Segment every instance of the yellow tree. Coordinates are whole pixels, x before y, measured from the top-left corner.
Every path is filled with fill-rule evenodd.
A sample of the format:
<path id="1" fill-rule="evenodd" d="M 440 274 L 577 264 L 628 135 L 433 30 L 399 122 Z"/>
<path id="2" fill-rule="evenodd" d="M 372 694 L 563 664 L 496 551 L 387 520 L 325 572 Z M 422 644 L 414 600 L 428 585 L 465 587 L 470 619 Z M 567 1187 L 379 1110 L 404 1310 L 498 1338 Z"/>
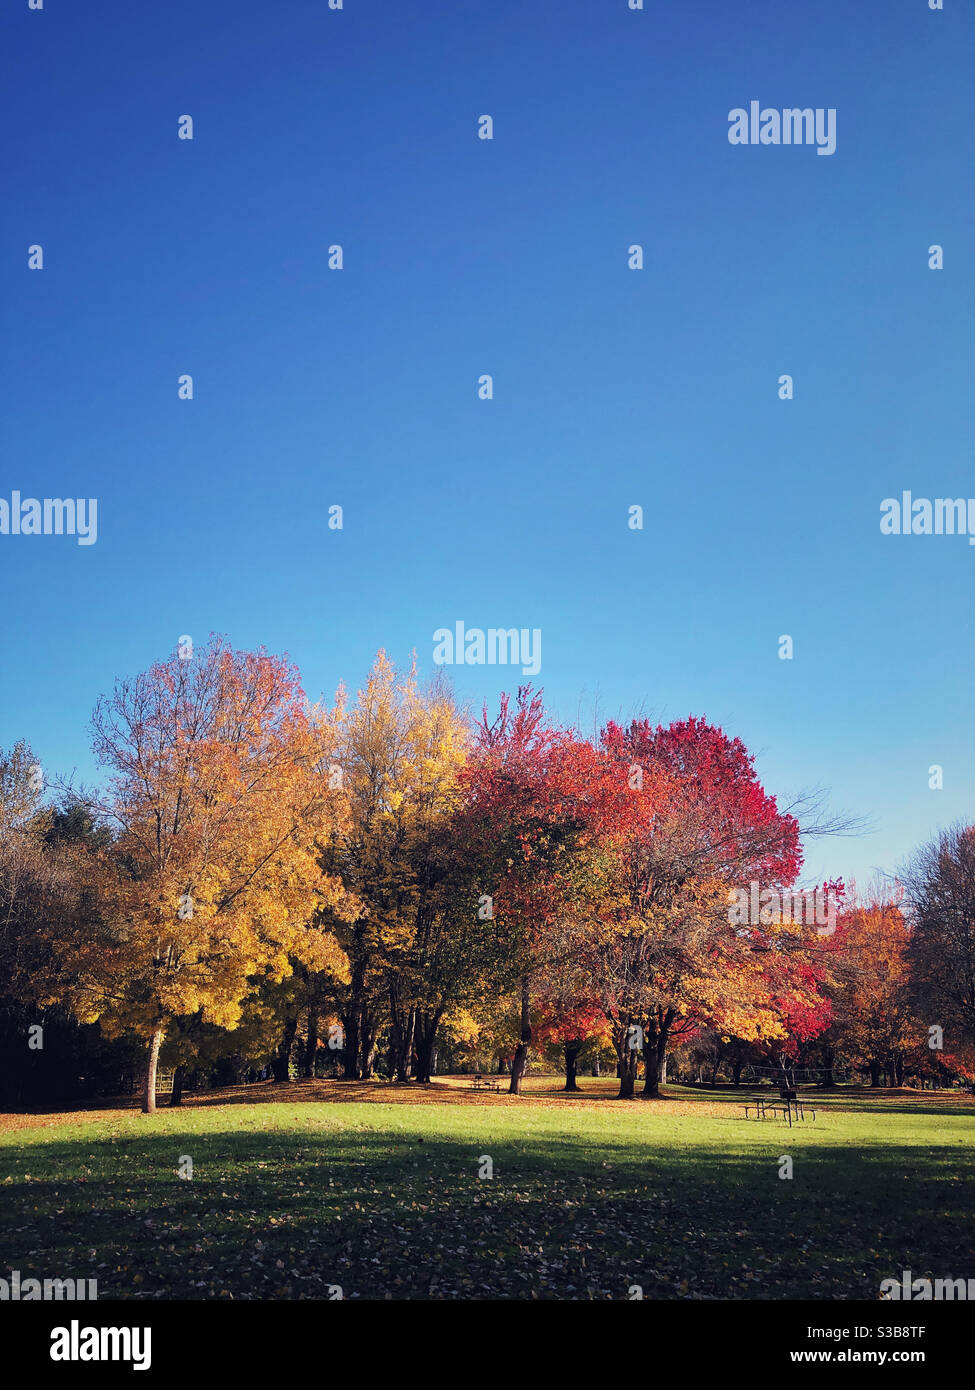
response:
<path id="1" fill-rule="evenodd" d="M 402 674 L 382 650 L 341 725 L 338 764 L 349 805 L 349 820 L 327 863 L 341 873 L 361 908 L 350 924 L 336 928 L 350 960 L 350 982 L 344 1015 L 346 1076 L 370 1075 L 380 1011 L 388 1010 L 394 1068 L 398 1080 L 407 1080 L 414 1046 L 423 1067 L 445 1006 L 437 975 L 456 921 L 456 905 L 447 889 L 452 867 L 446 850 L 451 816 L 459 801 L 458 773 L 466 758 L 467 724 L 443 681 L 420 688 L 414 666 Z"/>
<path id="2" fill-rule="evenodd" d="M 344 969 L 344 959 L 333 934 L 316 925 L 325 909 L 334 915 L 355 910 L 343 884 L 320 867 L 321 845 L 345 825 L 345 797 L 329 783 L 335 721 L 322 713 L 312 718 L 295 670 L 287 661 L 263 652 L 239 652 L 216 637 L 187 661 L 176 655 L 117 687 L 97 705 L 92 724 L 94 752 L 111 773 L 108 794 L 94 805 L 114 834 L 110 847 L 96 856 L 100 926 L 90 933 L 69 933 L 56 943 L 61 963 L 58 993 L 82 1021 L 100 1020 L 107 1035 L 133 1030 L 148 1040 L 144 1110 L 154 1111 L 158 1048 L 175 1020 L 198 1014 L 204 1022 L 232 1029 L 240 1019 L 243 1002 L 261 982 L 285 979 L 296 959 L 315 969 Z"/>

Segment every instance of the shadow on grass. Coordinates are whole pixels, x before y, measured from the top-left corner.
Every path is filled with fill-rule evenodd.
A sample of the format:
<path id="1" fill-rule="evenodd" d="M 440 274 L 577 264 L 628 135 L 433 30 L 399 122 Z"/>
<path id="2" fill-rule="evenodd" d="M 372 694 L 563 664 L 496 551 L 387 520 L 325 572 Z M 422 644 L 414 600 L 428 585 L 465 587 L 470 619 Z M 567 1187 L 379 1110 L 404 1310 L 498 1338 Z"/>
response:
<path id="1" fill-rule="evenodd" d="M 625 1299 L 633 1283 L 649 1298 L 876 1298 L 881 1281 L 909 1267 L 917 1274 L 967 1276 L 975 1267 L 971 1212 L 971 1153 L 946 1147 L 857 1147 L 805 1143 L 794 1153 L 795 1177 L 779 1178 L 784 1134 L 746 1152 L 553 1134 L 471 1141 L 436 1134 L 433 1117 L 414 1110 L 411 1128 L 384 1126 L 143 1134 L 0 1148 L 3 1173 L 17 1163 L 19 1178 L 2 1187 L 6 1214 L 0 1266 L 38 1277 L 97 1277 L 102 1298 L 325 1298 L 336 1284 L 347 1298 L 486 1299 Z M 193 1179 L 180 1180 L 176 1166 L 185 1155 L 193 1161 Z M 490 1156 L 494 1177 L 477 1177 Z"/>

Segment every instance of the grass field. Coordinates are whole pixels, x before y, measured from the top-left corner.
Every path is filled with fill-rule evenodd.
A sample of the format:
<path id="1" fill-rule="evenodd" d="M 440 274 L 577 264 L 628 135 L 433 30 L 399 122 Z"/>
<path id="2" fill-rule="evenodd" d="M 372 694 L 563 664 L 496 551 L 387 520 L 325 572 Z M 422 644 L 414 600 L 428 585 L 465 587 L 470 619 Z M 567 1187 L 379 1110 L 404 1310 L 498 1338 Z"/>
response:
<path id="1" fill-rule="evenodd" d="M 559 1095 L 555 1081 L 532 1079 L 524 1097 L 473 1095 L 460 1077 L 425 1088 L 330 1082 L 240 1088 L 146 1118 L 133 1109 L 0 1119 L 0 1276 L 97 1278 L 99 1298 L 270 1299 L 324 1298 L 338 1284 L 345 1298 L 624 1299 L 639 1284 L 645 1298 L 877 1299 L 881 1281 L 910 1268 L 916 1277 L 975 1277 L 975 1101 L 941 1093 L 840 1091 L 816 1103 L 818 1121 L 794 1127 L 742 1119 L 742 1094 L 670 1088 L 667 1101 L 614 1103 L 615 1081 L 583 1080 L 581 1097 Z M 793 1178 L 779 1178 L 781 1156 L 793 1158 Z M 477 1177 L 484 1155 L 493 1159 L 493 1179 Z M 193 1159 L 192 1179 L 178 1177 L 183 1156 Z"/>

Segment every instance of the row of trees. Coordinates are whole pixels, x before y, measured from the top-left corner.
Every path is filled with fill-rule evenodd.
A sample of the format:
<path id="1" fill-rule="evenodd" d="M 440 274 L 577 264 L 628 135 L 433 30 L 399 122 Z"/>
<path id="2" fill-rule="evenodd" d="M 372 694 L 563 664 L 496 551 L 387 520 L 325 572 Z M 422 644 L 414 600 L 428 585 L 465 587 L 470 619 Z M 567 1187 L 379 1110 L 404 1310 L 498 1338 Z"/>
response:
<path id="1" fill-rule="evenodd" d="M 911 1077 L 921 1086 L 947 1084 L 959 1077 L 975 1081 L 975 1051 L 972 1047 L 973 1000 L 975 851 L 971 831 L 953 830 L 922 851 L 907 870 L 916 897 L 910 897 L 904 883 L 872 892 L 860 901 L 854 893 L 839 916 L 835 933 L 826 938 L 816 980 L 819 1003 L 790 1011 L 785 1035 L 760 1048 L 709 1028 L 693 1039 L 685 1054 L 688 1067 L 713 1083 L 722 1075 L 739 1085 L 744 1072 L 794 1074 L 830 1087 L 839 1075 L 863 1074 L 875 1086 L 901 1086 Z M 969 884 L 947 910 L 929 913 L 930 901 L 963 875 Z"/>
<path id="2" fill-rule="evenodd" d="M 187 1070 L 235 1080 L 242 1066 L 268 1064 L 285 1081 L 299 1040 L 309 1073 L 329 1034 L 348 1078 L 369 1078 L 379 1062 L 399 1082 L 430 1080 L 438 1045 L 504 1059 L 517 1093 L 532 1049 L 559 1047 L 571 1087 L 580 1057 L 612 1047 L 623 1097 L 635 1094 L 642 1059 L 645 1096 L 658 1095 L 669 1053 L 694 1045 L 734 1068 L 763 1057 L 783 1066 L 817 1056 L 826 1076 L 840 1055 L 897 1078 L 932 1052 L 932 1027 L 943 1031 L 940 1061 L 966 1075 L 975 1034 L 975 829 L 955 828 L 921 853 L 895 894 L 845 900 L 834 932 L 769 910 L 746 922 L 729 910 L 729 893 L 754 884 L 784 895 L 798 882 L 804 838 L 848 829 L 807 796 L 784 808 L 761 785 L 745 745 L 704 721 L 611 723 L 593 740 L 549 720 L 539 695 L 525 687 L 493 717 L 470 718 L 441 680 L 424 687 L 380 654 L 362 690 L 327 707 L 309 705 L 292 665 L 265 652 L 238 652 L 215 637 L 188 659 L 178 652 L 100 701 L 92 719 L 93 747 L 107 777 L 101 789 L 43 788 L 36 761 L 24 743 L 0 760 L 0 1031 L 7 1074 L 26 1071 L 25 1051 L 41 1044 L 97 1077 L 106 1041 L 145 1052 L 145 1109 L 154 1109 L 159 1059 L 176 1069 L 175 1099 Z"/>

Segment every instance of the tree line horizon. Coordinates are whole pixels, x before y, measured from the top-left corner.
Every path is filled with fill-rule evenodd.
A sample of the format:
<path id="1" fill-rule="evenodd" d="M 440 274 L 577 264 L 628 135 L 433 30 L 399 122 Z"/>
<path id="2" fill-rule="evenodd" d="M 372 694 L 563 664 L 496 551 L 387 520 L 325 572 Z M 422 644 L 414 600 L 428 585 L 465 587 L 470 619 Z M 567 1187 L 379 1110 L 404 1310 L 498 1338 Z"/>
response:
<path id="1" fill-rule="evenodd" d="M 836 909 L 825 933 L 814 916 L 770 909 L 773 898 L 793 904 L 808 838 L 855 832 L 856 823 L 826 811 L 821 793 L 802 793 L 785 807 L 761 785 L 746 745 L 704 719 L 610 721 L 591 739 L 553 720 L 530 684 L 473 718 L 440 673 L 425 685 L 381 651 L 353 700 L 341 686 L 332 704 L 311 705 L 288 658 L 234 649 L 216 634 L 201 648 L 177 651 L 98 700 L 90 724 L 93 751 L 106 779 L 96 790 L 63 782 L 46 793 L 27 740 L 0 754 L 0 1093 L 30 1104 L 37 1068 L 67 1086 L 71 1070 L 95 1077 L 112 1048 L 143 1051 L 143 1110 L 155 1110 L 159 1061 L 175 1069 L 173 1104 L 188 1073 L 226 1078 L 242 1065 L 268 1065 L 285 1082 L 300 1035 L 305 1073 L 313 1075 L 328 1025 L 346 1079 L 371 1079 L 379 1065 L 396 1083 L 429 1083 L 439 1044 L 456 1056 L 499 1057 L 519 1093 L 532 1050 L 560 1059 L 571 1091 L 582 1057 L 615 1059 L 620 1099 L 634 1097 L 642 1063 L 644 1097 L 659 1097 L 669 1056 L 693 1054 L 731 1068 L 736 1085 L 745 1066 L 816 1066 L 830 1085 L 838 1064 L 870 1072 L 871 1083 L 975 1078 L 975 825 L 955 824 L 918 849 L 895 881 L 860 894 L 838 875 L 820 888 Z"/>

